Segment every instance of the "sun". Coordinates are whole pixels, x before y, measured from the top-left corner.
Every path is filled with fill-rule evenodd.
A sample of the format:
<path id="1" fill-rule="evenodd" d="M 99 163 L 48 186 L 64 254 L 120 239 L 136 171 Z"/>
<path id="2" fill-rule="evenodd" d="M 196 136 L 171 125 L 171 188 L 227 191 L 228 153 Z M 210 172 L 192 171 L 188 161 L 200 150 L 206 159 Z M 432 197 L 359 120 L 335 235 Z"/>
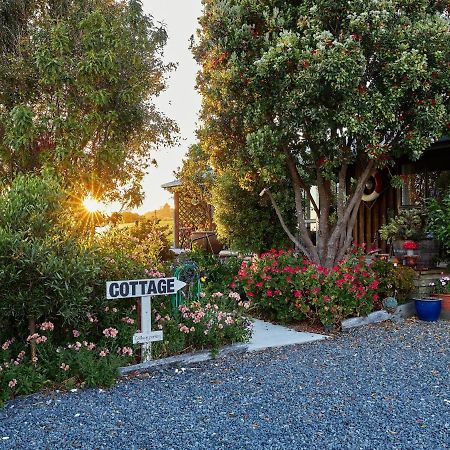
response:
<path id="1" fill-rule="evenodd" d="M 98 212 L 103 208 L 103 204 L 101 203 L 93 197 L 91 196 L 87 196 L 89 197 L 84 198 L 83 202 L 82 202 L 85 209 L 90 213 L 94 213 Z"/>

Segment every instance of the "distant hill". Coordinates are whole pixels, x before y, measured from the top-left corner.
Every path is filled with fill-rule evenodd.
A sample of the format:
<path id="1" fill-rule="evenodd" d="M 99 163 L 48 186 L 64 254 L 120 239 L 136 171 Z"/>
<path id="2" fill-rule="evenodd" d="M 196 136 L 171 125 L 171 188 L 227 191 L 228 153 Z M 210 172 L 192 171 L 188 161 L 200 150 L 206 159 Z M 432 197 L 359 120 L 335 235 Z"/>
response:
<path id="1" fill-rule="evenodd" d="M 170 220 L 173 218 L 174 210 L 168 203 L 165 203 L 162 207 L 157 210 L 146 212 L 144 215 L 145 218 L 150 219 L 155 218 L 155 217 L 161 220 Z"/>
<path id="2" fill-rule="evenodd" d="M 156 218 L 160 220 L 169 221 L 173 220 L 174 209 L 170 207 L 171 206 L 167 203 L 160 208 L 156 210 L 146 212 L 142 215 L 134 212 L 126 211 L 118 214 L 119 221 L 116 223 L 123 224 L 127 224 L 134 223 L 138 221 L 146 220 L 151 220 Z"/>

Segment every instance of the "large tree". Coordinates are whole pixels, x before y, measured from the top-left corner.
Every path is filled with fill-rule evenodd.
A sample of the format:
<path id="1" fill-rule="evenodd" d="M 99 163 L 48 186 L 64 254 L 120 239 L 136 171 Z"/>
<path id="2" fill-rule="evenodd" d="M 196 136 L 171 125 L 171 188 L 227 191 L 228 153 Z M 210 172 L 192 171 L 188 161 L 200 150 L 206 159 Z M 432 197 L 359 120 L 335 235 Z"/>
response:
<path id="1" fill-rule="evenodd" d="M 151 160 L 151 150 L 171 141 L 176 126 L 155 108 L 154 99 L 165 87 L 165 74 L 174 67 L 162 62 L 162 53 L 167 37 L 164 29 L 143 13 L 140 1 L 96 0 L 4 0 L 0 7 L 0 178 L 9 182 L 19 173 L 36 172 L 47 166 L 53 167 L 64 182 L 76 190 L 94 189 L 96 195 L 134 205 L 139 203 L 142 195 L 140 182 Z"/>
<path id="2" fill-rule="evenodd" d="M 285 231 L 298 248 L 314 262 L 332 266 L 342 259 L 352 243 L 352 232 L 366 183 L 374 169 L 388 166 L 401 156 L 416 160 L 428 146 L 445 132 L 449 122 L 450 44 L 448 2 L 424 0 L 302 0 L 204 0 L 204 13 L 200 20 L 199 40 L 193 50 L 201 67 L 197 84 L 203 96 L 202 127 L 199 133 L 201 143 L 217 172 L 232 173 L 243 188 L 260 183 L 267 187 L 264 192 L 271 200 Z M 290 229 L 269 187 L 281 182 L 291 187 L 295 198 L 296 230 Z M 305 196 L 319 215 L 319 232 L 317 246 L 310 239 L 305 221 Z M 317 186 L 319 197 L 318 203 L 310 194 L 311 185 Z M 354 180 L 350 175 L 356 166 L 358 175 Z"/>

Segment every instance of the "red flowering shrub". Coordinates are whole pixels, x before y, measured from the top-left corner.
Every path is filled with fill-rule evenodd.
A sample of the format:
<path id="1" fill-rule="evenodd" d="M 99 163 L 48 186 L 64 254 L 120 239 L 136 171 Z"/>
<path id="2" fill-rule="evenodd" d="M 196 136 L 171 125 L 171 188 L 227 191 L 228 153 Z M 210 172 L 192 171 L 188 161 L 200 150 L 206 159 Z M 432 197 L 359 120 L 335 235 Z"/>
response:
<path id="1" fill-rule="evenodd" d="M 249 262 L 243 262 L 234 282 L 240 285 L 248 297 L 252 299 L 254 306 L 262 312 L 270 315 L 273 319 L 284 322 L 307 319 L 325 324 L 335 323 L 351 315 L 365 315 L 373 309 L 373 305 L 378 299 L 377 290 L 379 282 L 376 275 L 366 263 L 364 255 L 357 250 L 338 265 L 330 269 L 319 266 L 291 252 L 272 250 Z"/>

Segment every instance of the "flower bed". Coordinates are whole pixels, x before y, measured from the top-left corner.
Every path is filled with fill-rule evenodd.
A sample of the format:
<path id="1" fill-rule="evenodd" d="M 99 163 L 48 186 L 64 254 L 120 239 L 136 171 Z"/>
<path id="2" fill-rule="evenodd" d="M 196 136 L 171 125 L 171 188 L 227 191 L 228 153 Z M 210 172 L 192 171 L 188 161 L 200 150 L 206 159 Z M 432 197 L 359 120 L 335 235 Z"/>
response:
<path id="1" fill-rule="evenodd" d="M 86 239 L 73 216 L 74 211 L 65 210 L 63 200 L 66 196 L 55 179 L 50 176 L 22 176 L 16 178 L 10 189 L 0 191 L 0 284 L 3 290 L 0 299 L 0 403 L 16 395 L 32 393 L 46 386 L 71 387 L 75 385 L 110 386 L 118 374 L 118 367 L 134 362 L 139 347 L 132 345 L 132 336 L 138 329 L 136 308 L 132 300 L 109 301 L 105 297 L 105 281 L 164 277 L 169 251 L 166 230 L 155 221 L 149 221 L 125 230 L 114 229 L 92 239 Z M 228 296 L 226 303 L 217 296 L 213 299 L 204 298 L 196 303 L 184 306 L 185 311 L 171 312 L 169 297 L 161 298 L 162 306 L 153 312 L 155 323 L 164 330 L 164 341 L 154 345 L 154 356 L 163 356 L 193 349 L 216 348 L 220 345 L 247 339 L 249 335 L 248 323 L 242 317 L 243 306 Z"/>
<path id="2" fill-rule="evenodd" d="M 132 345 L 132 336 L 137 330 L 136 306 L 121 300 L 122 305 L 104 307 L 96 313 L 87 313 L 84 322 L 75 328 L 69 328 L 50 321 L 45 321 L 36 325 L 36 331 L 24 338 L 9 337 L 4 341 L 0 341 L 0 403 L 15 396 L 34 392 L 47 385 L 68 388 L 78 385 L 87 386 L 109 386 L 113 384 L 118 374 L 118 368 L 136 361 L 136 355 L 139 351 L 139 346 Z M 204 297 L 197 301 L 179 307 L 179 311 L 175 314 L 171 311 L 169 298 L 161 297 L 153 312 L 155 327 L 164 331 L 164 341 L 153 344 L 153 357 L 163 357 L 193 350 L 210 349 L 215 353 L 221 345 L 247 341 L 251 334 L 250 321 L 243 315 L 249 306 L 248 302 L 241 302 L 238 293 L 231 293 L 225 296 L 219 292 L 209 297 Z"/>
<path id="3" fill-rule="evenodd" d="M 10 337 L 3 342 L 0 351 L 0 403 L 17 395 L 33 393 L 45 386 L 58 385 L 69 388 L 81 383 L 87 386 L 109 386 L 116 380 L 118 367 L 131 363 L 134 359 L 134 348 L 130 345 L 131 337 L 135 330 L 136 311 L 134 306 L 130 308 L 106 308 L 97 314 L 87 313 L 83 325 L 73 328 L 47 320 L 36 325 L 36 331 L 25 337 Z"/>
<path id="4" fill-rule="evenodd" d="M 338 265 L 329 269 L 315 264 L 291 252 L 272 250 L 249 262 L 243 262 L 232 287 L 240 287 L 253 302 L 257 310 L 275 320 L 283 322 L 299 321 L 306 319 L 328 325 L 340 322 L 344 317 L 364 315 L 368 314 L 379 300 L 377 292 L 379 281 L 376 275 L 365 262 L 365 258 L 361 251 L 356 251 Z"/>

